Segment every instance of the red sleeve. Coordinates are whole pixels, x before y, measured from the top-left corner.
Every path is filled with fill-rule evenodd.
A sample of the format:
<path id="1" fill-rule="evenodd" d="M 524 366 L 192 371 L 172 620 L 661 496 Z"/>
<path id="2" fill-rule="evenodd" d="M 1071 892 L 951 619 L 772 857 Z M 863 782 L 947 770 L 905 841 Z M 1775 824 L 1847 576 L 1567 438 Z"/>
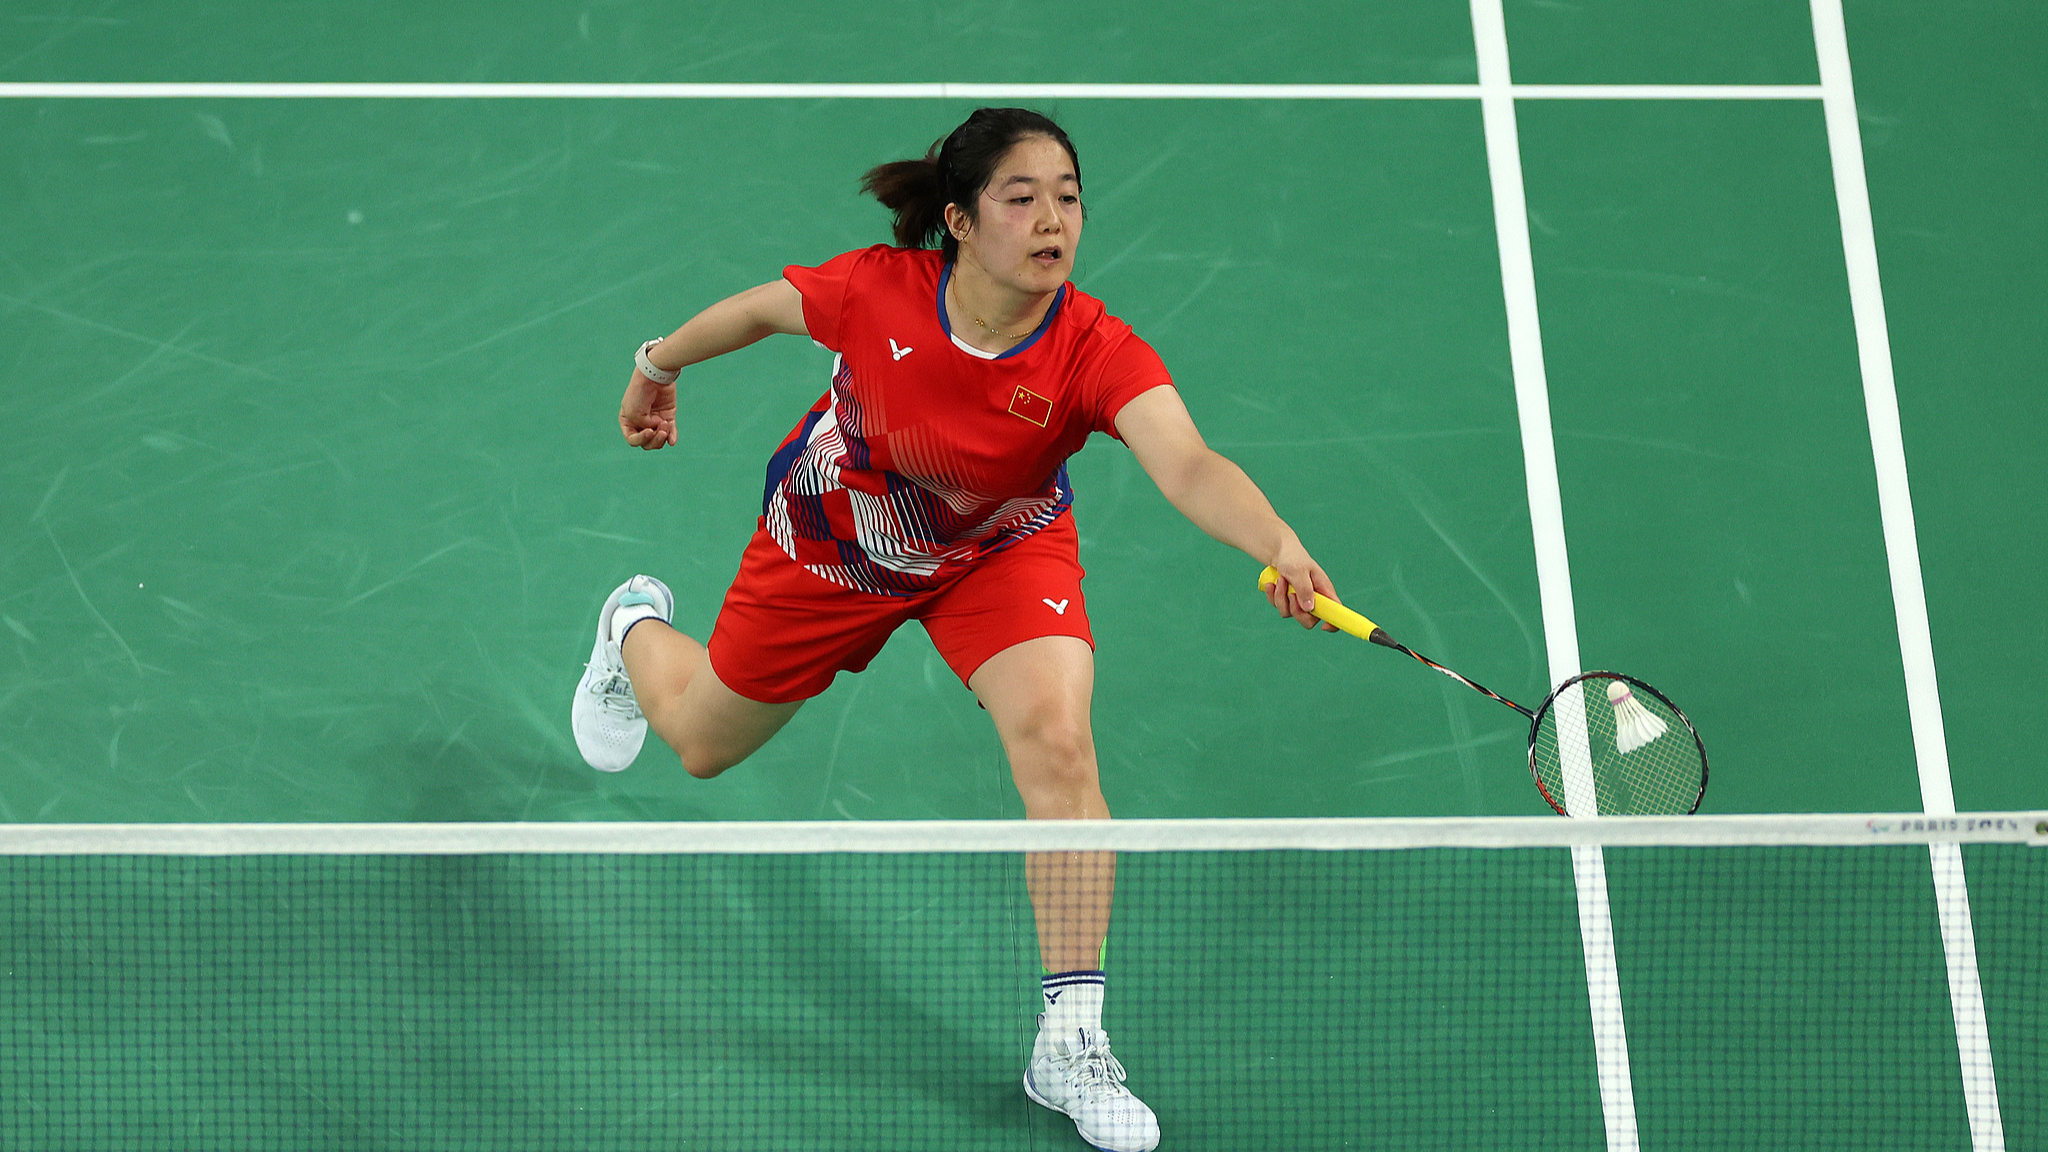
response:
<path id="1" fill-rule="evenodd" d="M 1114 420 L 1125 405 L 1139 395 L 1161 385 L 1171 386 L 1173 381 L 1163 362 L 1154 349 L 1134 333 L 1129 333 L 1107 359 L 1097 390 L 1094 430 L 1117 437 Z"/>
<path id="2" fill-rule="evenodd" d="M 786 266 L 782 274 L 801 294 L 805 324 L 811 338 L 832 351 L 842 351 L 840 333 L 847 287 L 855 267 L 868 250 L 859 250 L 839 255 L 814 268 L 796 265 Z"/>

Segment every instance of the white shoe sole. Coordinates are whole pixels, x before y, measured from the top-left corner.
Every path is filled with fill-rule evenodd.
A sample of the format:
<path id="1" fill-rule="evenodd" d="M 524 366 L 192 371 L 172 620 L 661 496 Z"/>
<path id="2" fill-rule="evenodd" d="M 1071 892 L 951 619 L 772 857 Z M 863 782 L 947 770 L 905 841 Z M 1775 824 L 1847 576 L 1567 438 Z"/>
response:
<path id="1" fill-rule="evenodd" d="M 1022 1079 L 1022 1086 L 1028 1098 L 1034 1103 L 1067 1117 L 1076 1123 L 1077 1134 L 1092 1148 L 1100 1152 L 1151 1152 L 1159 1146 L 1156 1138 L 1150 1142 L 1127 1149 L 1117 1149 L 1096 1143 L 1080 1130 L 1079 1121 L 1064 1109 L 1040 1095 L 1033 1086 L 1028 1069 Z"/>

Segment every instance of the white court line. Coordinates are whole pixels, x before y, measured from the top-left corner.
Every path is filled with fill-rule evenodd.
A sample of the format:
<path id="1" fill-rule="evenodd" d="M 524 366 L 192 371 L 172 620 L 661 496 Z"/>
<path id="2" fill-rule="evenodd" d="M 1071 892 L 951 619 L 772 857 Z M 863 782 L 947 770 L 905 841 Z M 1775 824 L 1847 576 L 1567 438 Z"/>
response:
<path id="1" fill-rule="evenodd" d="M 1929 844 L 1934 888 L 1956 1033 L 1966 1112 L 1971 1130 L 1973 1152 L 2003 1152 L 2005 1143 L 1995 1075 L 1961 846 L 1950 841 Z"/>
<path id="2" fill-rule="evenodd" d="M 1482 95 L 1481 105 L 1504 294 L 1512 372 L 1519 417 L 1534 547 L 1551 683 L 1561 683 L 1581 671 L 1571 581 L 1544 362 L 1508 43 L 1501 0 L 1470 0 Z M 1608 1152 L 1636 1152 L 1640 1143 L 1602 848 L 1585 844 L 1571 849 L 1600 1098 Z M 1584 806 L 1583 797 L 1594 795 L 1589 766 L 1563 761 L 1568 809 L 1574 817 L 1597 817 L 1597 806 Z M 1576 717 L 1583 723 L 1582 703 Z"/>
<path id="3" fill-rule="evenodd" d="M 1551 706 L 1560 766 L 1560 776 L 1567 814 L 1580 817 L 1600 815 L 1596 782 L 1592 769 L 1585 699 L 1585 687 L 1583 681 L 1557 692 Z"/>
<path id="4" fill-rule="evenodd" d="M 1822 88 L 1817 85 L 1561 85 L 1515 84 L 1510 88 L 1515 99 L 1612 100 L 1814 100 L 1822 98 Z"/>
<path id="5" fill-rule="evenodd" d="M 1434 84 L 1056 84 L 907 83 L 479 83 L 0 82 L 0 98 L 164 99 L 169 98 L 289 99 L 957 99 L 969 100 L 1154 99 L 1217 100 L 1432 100 L 1481 99 L 1482 85 Z M 1822 87 L 1810 85 L 1514 85 L 1512 95 L 1524 99 L 1615 100 L 1821 100 Z"/>
<path id="6" fill-rule="evenodd" d="M 1898 404 L 1848 46 L 1841 0 L 1812 0 L 1811 8 L 1822 86 L 1823 104 L 1878 492 L 1923 808 L 1935 816 L 1954 813 L 1955 805 Z M 1964 1094 L 1974 1152 L 2003 1152 L 2005 1144 L 1962 857 L 1957 844 L 1930 844 L 1932 878 L 1946 960 Z"/>
<path id="7" fill-rule="evenodd" d="M 1943 721 L 1901 427 L 1866 176 L 1840 0 L 1813 0 L 1815 31 L 1826 95 L 1823 103 L 1841 225 L 1850 296 L 1878 486 L 1879 505 L 1900 642 L 1923 806 L 1928 813 L 1945 814 L 1955 811 Z"/>

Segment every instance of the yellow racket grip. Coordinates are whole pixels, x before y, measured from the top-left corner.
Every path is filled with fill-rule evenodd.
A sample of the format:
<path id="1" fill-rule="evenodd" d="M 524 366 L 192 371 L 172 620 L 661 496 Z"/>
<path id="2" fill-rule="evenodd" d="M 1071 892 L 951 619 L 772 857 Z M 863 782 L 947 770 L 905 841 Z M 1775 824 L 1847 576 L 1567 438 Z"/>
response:
<path id="1" fill-rule="evenodd" d="M 1313 613 L 1318 618 L 1337 627 L 1342 631 L 1362 639 L 1370 640 L 1379 627 L 1366 617 L 1316 592 Z M 1261 590 L 1269 590 L 1279 582 L 1279 574 L 1275 568 L 1268 566 L 1260 574 L 1258 583 Z"/>

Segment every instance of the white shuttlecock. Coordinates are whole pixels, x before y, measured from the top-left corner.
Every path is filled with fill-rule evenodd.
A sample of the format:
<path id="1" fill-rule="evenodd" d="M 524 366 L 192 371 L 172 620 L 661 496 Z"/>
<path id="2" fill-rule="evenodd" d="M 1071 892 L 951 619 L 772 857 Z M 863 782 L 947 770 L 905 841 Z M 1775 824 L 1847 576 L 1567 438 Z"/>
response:
<path id="1" fill-rule="evenodd" d="M 1634 698 L 1628 683 L 1618 680 L 1610 680 L 1606 689 L 1607 697 L 1614 710 L 1617 748 L 1620 753 L 1627 754 L 1656 740 L 1667 732 L 1668 726 L 1664 720 L 1648 711 Z"/>

